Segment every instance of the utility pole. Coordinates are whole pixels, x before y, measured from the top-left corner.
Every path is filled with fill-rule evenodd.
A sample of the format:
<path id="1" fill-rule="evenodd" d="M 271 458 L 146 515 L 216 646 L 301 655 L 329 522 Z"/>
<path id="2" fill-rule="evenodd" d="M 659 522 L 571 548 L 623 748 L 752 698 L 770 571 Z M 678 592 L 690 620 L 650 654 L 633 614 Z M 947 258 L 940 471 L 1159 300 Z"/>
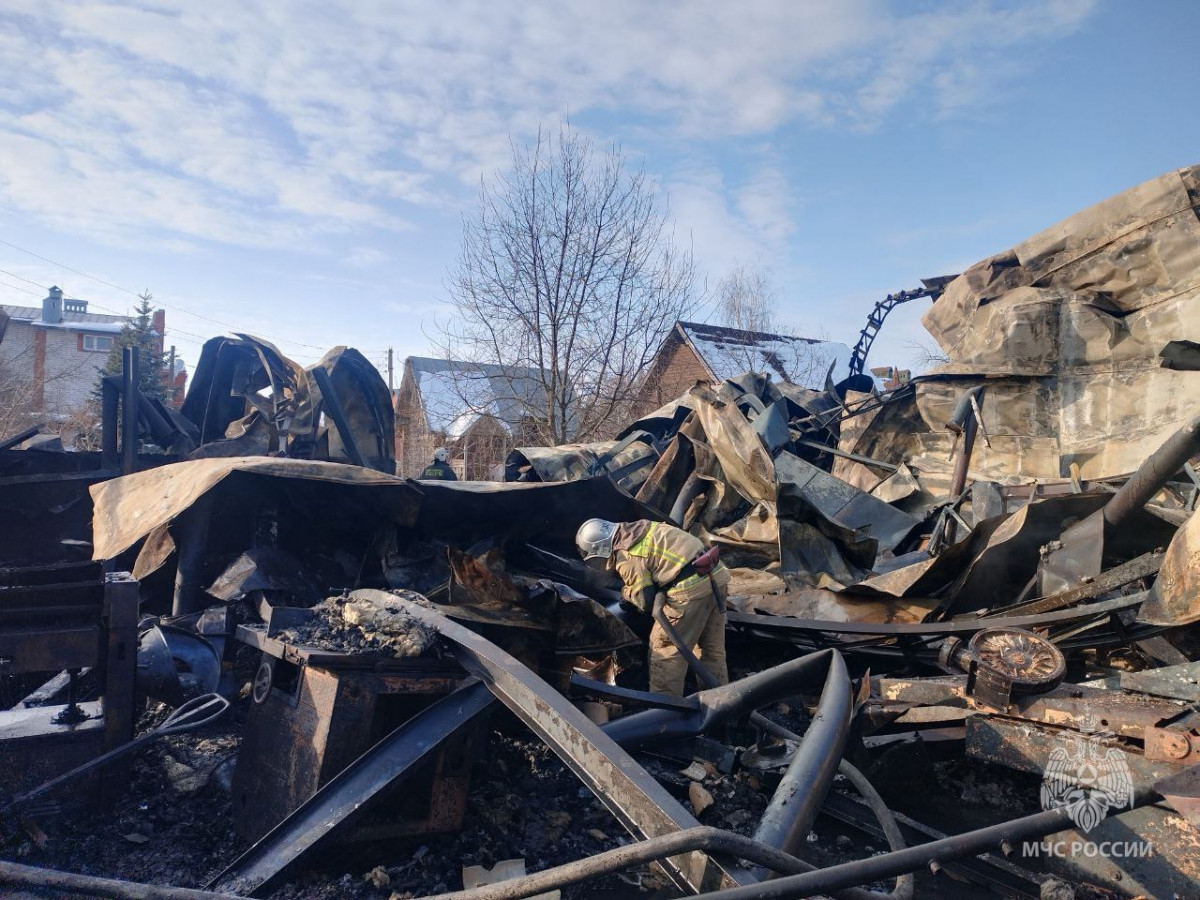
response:
<path id="1" fill-rule="evenodd" d="M 393 348 L 389 347 L 387 351 L 387 360 L 388 382 L 389 392 L 394 391 L 393 376 Z"/>

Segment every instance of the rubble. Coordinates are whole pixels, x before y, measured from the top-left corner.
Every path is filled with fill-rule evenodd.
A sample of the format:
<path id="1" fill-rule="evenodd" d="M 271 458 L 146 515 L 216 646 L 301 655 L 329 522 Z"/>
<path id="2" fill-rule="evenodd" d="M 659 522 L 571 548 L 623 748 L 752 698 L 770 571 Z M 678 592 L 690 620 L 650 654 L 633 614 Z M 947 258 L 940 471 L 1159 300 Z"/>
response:
<path id="1" fill-rule="evenodd" d="M 231 715 L 192 734 L 170 734 L 105 779 L 95 797 L 64 791 L 4 821 L 0 884 L 156 895 L 121 878 L 193 888 L 191 896 L 390 897 L 644 896 L 660 890 L 720 897 L 1181 897 L 1197 895 L 1200 793 L 1200 598 L 1195 590 L 1200 409 L 1190 308 L 1200 297 L 1200 167 L 1167 174 L 1097 205 L 963 272 L 887 298 L 865 328 L 848 376 L 812 391 L 752 373 L 695 388 L 603 443 L 514 451 L 503 482 L 416 483 L 392 475 L 392 410 L 366 360 L 342 347 L 306 370 L 249 335 L 210 341 L 179 419 L 140 412 L 147 433 L 173 429 L 172 458 L 69 470 L 39 482 L 26 470 L 1 485 L 22 498 L 67 503 L 52 553 L 42 530 L 14 540 L 13 568 L 0 571 L 0 649 L 11 700 L 0 734 L 3 759 L 34 760 L 35 749 L 8 741 L 36 720 L 44 757 L 4 783 L 14 796 L 95 757 L 151 742 L 170 710 L 133 722 L 144 692 L 179 705 L 201 685 L 235 698 Z M 571 539 L 582 520 L 670 520 L 718 548 L 732 572 L 727 625 L 732 683 L 715 687 L 695 664 L 699 690 L 680 699 L 646 692 L 643 643 L 650 619 L 620 606 L 617 582 L 580 562 Z M 945 366 L 886 391 L 863 373 L 866 350 L 891 305 L 932 298 L 924 323 L 949 357 Z M 152 648 L 182 634 L 204 653 L 166 652 L 149 673 Z M 1112 857 L 1053 848 L 1105 844 L 1153 850 Z M 89 543 L 95 564 L 44 557 L 77 553 Z M 113 384 L 108 392 L 137 412 L 139 400 Z"/>
<path id="2" fill-rule="evenodd" d="M 419 656 L 432 646 L 434 634 L 404 614 L 399 608 L 382 606 L 367 601 L 336 597 L 320 602 L 311 608 L 312 617 L 279 632 L 277 636 L 284 641 L 320 649 L 356 653 L 381 653 L 399 657 Z M 425 601 L 419 595 L 410 593 L 405 599 Z"/>

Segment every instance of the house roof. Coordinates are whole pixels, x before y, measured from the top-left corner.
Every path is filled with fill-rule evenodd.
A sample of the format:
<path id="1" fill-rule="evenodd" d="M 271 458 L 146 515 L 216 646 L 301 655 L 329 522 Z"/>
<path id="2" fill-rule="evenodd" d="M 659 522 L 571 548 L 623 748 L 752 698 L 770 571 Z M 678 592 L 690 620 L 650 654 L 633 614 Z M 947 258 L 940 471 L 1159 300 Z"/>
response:
<path id="1" fill-rule="evenodd" d="M 676 326 L 677 331 L 709 370 L 715 379 L 722 380 L 738 376 L 749 370 L 768 372 L 777 379 L 796 383 L 802 387 L 820 390 L 824 388 L 826 374 L 832 362 L 835 374 L 847 369 L 851 354 L 850 348 L 843 343 L 705 324 L 679 321 Z"/>
<path id="2" fill-rule="evenodd" d="M 544 389 L 540 372 L 535 368 L 455 361 L 421 357 L 408 357 L 407 363 L 411 370 L 429 428 L 455 437 L 462 436 L 482 415 L 491 415 L 510 431 L 529 415 L 529 411 L 544 404 Z"/>
<path id="3" fill-rule="evenodd" d="M 70 329 L 110 333 L 120 332 L 129 322 L 129 317 L 125 316 L 63 310 L 62 321 L 55 323 L 42 322 L 42 307 L 4 305 L 0 305 L 1 309 L 14 321 L 23 322 L 41 327 Z"/>

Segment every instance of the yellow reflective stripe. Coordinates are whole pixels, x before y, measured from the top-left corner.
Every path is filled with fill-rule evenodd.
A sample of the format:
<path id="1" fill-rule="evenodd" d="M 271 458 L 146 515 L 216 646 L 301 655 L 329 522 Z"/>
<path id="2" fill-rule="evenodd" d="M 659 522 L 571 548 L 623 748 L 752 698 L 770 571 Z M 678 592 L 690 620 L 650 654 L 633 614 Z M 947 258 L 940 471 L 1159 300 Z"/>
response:
<path id="1" fill-rule="evenodd" d="M 651 538 L 654 532 L 656 523 L 653 523 L 643 538 L 629 548 L 626 552 L 633 556 L 644 557 L 648 556 L 651 548 Z"/>
<path id="2" fill-rule="evenodd" d="M 635 582 L 631 587 L 631 589 L 637 591 L 654 584 L 653 578 L 649 575 L 644 575 Z"/>
<path id="3" fill-rule="evenodd" d="M 677 582 L 673 585 L 668 593 L 672 593 L 678 590 L 687 589 L 700 583 L 706 580 L 709 576 L 696 574 Z"/>
<path id="4" fill-rule="evenodd" d="M 645 536 L 626 551 L 632 556 L 647 558 L 653 556 L 681 566 L 686 565 L 689 561 L 675 554 L 663 547 L 656 545 L 652 542 L 659 524 L 656 522 L 651 524 Z"/>

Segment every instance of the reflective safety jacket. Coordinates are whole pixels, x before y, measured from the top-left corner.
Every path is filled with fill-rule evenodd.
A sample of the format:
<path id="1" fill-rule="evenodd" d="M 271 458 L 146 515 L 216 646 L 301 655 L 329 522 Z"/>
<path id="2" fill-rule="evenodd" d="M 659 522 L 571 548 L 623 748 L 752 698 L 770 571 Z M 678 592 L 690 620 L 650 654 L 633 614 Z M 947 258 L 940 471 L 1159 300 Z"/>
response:
<path id="1" fill-rule="evenodd" d="M 650 608 L 646 604 L 647 596 L 652 604 L 654 592 L 665 591 L 670 605 L 679 607 L 694 599 L 706 596 L 711 590 L 710 577 L 693 572 L 681 578 L 685 568 L 707 549 L 702 541 L 685 531 L 669 524 L 641 520 L 618 524 L 613 541 L 613 555 L 616 568 L 624 583 L 623 595 L 627 601 L 650 613 Z M 723 563 L 718 563 L 711 576 L 723 591 L 728 584 L 731 576 Z"/>
<path id="2" fill-rule="evenodd" d="M 418 478 L 424 480 L 443 480 L 456 481 L 457 477 L 451 466 L 444 462 L 433 460 L 424 470 Z"/>

